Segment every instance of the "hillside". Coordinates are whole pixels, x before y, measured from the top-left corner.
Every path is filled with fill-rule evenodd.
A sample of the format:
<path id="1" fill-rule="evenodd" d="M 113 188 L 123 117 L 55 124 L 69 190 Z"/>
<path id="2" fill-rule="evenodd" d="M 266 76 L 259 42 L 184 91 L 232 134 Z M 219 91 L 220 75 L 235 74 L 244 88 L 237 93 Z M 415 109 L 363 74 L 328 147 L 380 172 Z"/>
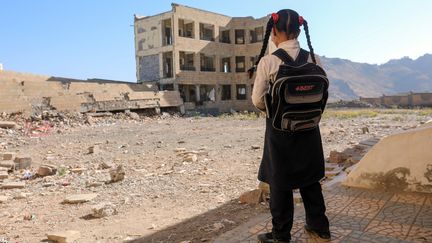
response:
<path id="1" fill-rule="evenodd" d="M 358 98 L 359 96 L 366 97 L 377 97 L 383 94 L 387 95 L 411 91 L 416 92 L 432 92 L 432 54 L 426 54 L 415 60 L 406 57 L 401 59 L 393 60 L 381 65 L 375 65 L 364 63 L 358 63 L 343 59 L 337 58 L 331 58 L 321 57 L 322 62 L 329 76 L 331 82 L 330 91 L 330 100 L 350 100 Z"/>

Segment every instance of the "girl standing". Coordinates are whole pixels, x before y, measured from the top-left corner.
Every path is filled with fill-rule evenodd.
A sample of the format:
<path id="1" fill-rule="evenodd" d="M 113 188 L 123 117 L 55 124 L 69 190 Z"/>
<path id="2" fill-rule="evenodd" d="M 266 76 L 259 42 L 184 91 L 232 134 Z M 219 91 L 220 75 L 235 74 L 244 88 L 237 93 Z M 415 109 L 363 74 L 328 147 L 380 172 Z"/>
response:
<path id="1" fill-rule="evenodd" d="M 297 133 L 287 133 L 274 129 L 271 119 L 267 118 L 263 156 L 258 175 L 258 179 L 270 185 L 270 206 L 273 228 L 271 232 L 257 236 L 260 242 L 289 242 L 291 238 L 290 232 L 293 224 L 293 213 L 294 209 L 292 189 L 299 189 L 303 200 L 306 214 L 306 221 L 305 230 L 323 239 L 330 239 L 329 222 L 325 214 L 326 210 L 320 182 L 324 175 L 324 157 L 319 126 L 309 131 Z M 318 59 L 314 54 L 310 39 L 307 22 L 296 11 L 285 9 L 274 13 L 268 22 L 262 49 L 256 65 L 256 76 L 253 89 L 252 100 L 255 106 L 262 111 L 266 110 L 264 99 L 269 87 L 269 80 L 274 79 L 282 62 L 276 55 L 264 55 L 270 38 L 277 48 L 285 50 L 292 59 L 295 61 L 301 50 L 297 39 L 300 33 L 300 26 L 303 26 L 307 38 L 310 54 L 307 59 L 309 63 L 317 63 Z M 255 68 L 248 73 L 252 76 Z"/>

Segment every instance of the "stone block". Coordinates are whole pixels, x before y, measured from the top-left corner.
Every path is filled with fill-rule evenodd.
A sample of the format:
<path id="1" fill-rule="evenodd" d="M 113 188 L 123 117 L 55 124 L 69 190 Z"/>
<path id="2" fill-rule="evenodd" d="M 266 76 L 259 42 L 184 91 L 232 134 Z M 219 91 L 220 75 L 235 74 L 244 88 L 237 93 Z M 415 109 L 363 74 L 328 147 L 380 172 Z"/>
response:
<path id="1" fill-rule="evenodd" d="M 32 159 L 32 158 L 28 156 L 18 155 L 17 155 L 14 160 L 15 164 L 15 169 L 19 170 L 20 169 L 27 169 L 31 167 Z"/>
<path id="2" fill-rule="evenodd" d="M 77 242 L 81 235 L 79 231 L 75 231 L 69 230 L 71 231 L 63 231 L 48 233 L 47 236 L 48 240 L 51 241 L 59 243 L 68 243 Z"/>

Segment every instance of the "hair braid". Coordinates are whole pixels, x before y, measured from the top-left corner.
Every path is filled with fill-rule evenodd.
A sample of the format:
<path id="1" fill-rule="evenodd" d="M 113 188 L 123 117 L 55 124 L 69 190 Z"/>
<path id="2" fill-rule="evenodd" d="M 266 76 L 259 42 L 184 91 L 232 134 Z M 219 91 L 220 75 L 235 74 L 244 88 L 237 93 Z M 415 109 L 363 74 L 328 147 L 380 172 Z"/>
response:
<path id="1" fill-rule="evenodd" d="M 258 64 L 263 56 L 264 56 L 267 49 L 268 44 L 270 37 L 271 32 L 274 24 L 272 19 L 271 17 L 267 23 L 266 30 L 264 38 L 262 47 L 260 53 L 256 62 L 255 61 L 255 65 L 248 70 L 249 78 L 252 78 Z"/>
<path id="2" fill-rule="evenodd" d="M 305 32 L 305 33 L 307 40 L 308 45 L 310 52 L 311 58 L 314 64 L 315 63 L 316 65 L 316 60 L 313 48 L 311 43 L 309 31 L 308 26 L 308 24 L 306 20 L 304 20 L 303 25 Z"/>

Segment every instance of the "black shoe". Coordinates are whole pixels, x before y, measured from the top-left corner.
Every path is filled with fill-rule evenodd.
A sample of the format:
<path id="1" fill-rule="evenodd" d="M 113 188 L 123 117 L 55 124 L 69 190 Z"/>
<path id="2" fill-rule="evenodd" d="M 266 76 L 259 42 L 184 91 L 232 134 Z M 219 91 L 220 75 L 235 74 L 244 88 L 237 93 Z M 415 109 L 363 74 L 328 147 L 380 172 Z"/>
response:
<path id="1" fill-rule="evenodd" d="M 321 231 L 315 230 L 311 228 L 307 225 L 304 226 L 304 227 L 307 232 L 320 238 L 325 240 L 329 240 L 331 239 L 331 235 L 330 231 Z"/>
<path id="2" fill-rule="evenodd" d="M 289 240 L 282 240 L 274 239 L 272 233 L 267 233 L 263 234 L 259 234 L 257 238 L 259 243 L 288 243 L 291 241 Z"/>

